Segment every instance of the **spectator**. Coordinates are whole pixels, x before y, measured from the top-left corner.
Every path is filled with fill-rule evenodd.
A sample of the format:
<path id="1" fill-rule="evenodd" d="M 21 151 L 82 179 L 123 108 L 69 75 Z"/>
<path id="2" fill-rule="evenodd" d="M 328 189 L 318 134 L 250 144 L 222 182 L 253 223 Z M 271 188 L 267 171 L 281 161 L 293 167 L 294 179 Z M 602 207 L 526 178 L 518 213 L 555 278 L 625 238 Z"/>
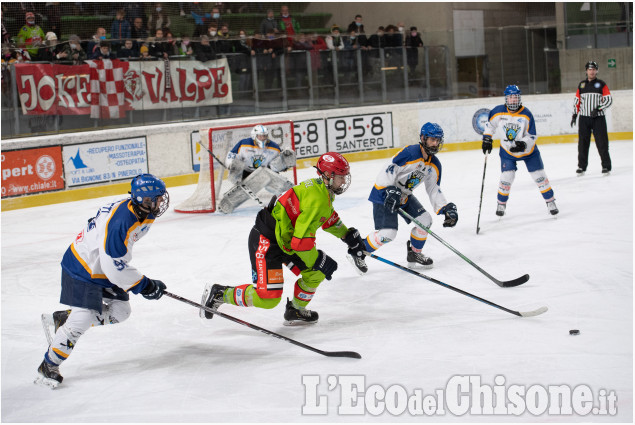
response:
<path id="1" fill-rule="evenodd" d="M 171 22 L 170 18 L 167 14 L 162 7 L 162 3 L 156 3 L 153 11 L 148 20 L 148 32 L 153 33 L 160 29 L 166 29 L 170 28 Z"/>
<path id="2" fill-rule="evenodd" d="M 133 27 L 131 29 L 131 38 L 132 38 L 138 41 L 141 40 L 145 40 L 150 36 L 143 24 L 143 19 L 139 17 L 134 19 Z"/>
<path id="3" fill-rule="evenodd" d="M 117 57 L 120 58 L 130 59 L 139 57 L 139 51 L 135 47 L 133 41 L 130 39 L 126 39 L 123 46 L 117 53 Z"/>
<path id="4" fill-rule="evenodd" d="M 211 22 L 215 23 L 217 28 L 221 25 L 221 15 L 220 8 L 216 6 L 212 8 L 211 15 Z"/>
<path id="5" fill-rule="evenodd" d="M 247 91 L 251 89 L 252 74 L 251 57 L 255 55 L 255 51 L 251 48 L 251 40 L 247 36 L 245 30 L 239 30 L 239 39 L 234 41 L 234 52 L 238 54 L 234 58 L 234 65 L 232 68 L 235 73 L 239 75 L 239 91 Z"/>
<path id="6" fill-rule="evenodd" d="M 300 25 L 294 18 L 289 15 L 289 9 L 287 5 L 282 5 L 280 10 L 281 10 L 280 28 L 286 33 L 287 37 L 287 41 L 289 45 L 293 45 L 294 35 L 300 32 Z"/>
<path id="7" fill-rule="evenodd" d="M 216 59 L 216 52 L 213 47 L 210 43 L 210 38 L 206 35 L 202 35 L 200 43 L 196 46 L 194 50 L 196 60 L 203 62 Z"/>
<path id="8" fill-rule="evenodd" d="M 343 38 L 340 33 L 340 29 L 337 25 L 333 25 L 331 29 L 331 34 L 326 37 L 325 40 L 327 46 L 329 50 L 344 50 L 348 41 Z"/>
<path id="9" fill-rule="evenodd" d="M 2 44 L 9 44 L 10 40 L 10 36 L 8 31 L 6 29 L 4 23 L 4 21 L 3 20 L 1 24 L 2 36 Z"/>
<path id="10" fill-rule="evenodd" d="M 61 49 L 58 45 L 58 41 L 57 36 L 53 31 L 46 33 L 45 38 L 45 48 L 40 48 L 38 55 L 38 60 L 41 61 L 52 62 L 57 60 L 57 55 Z"/>
<path id="11" fill-rule="evenodd" d="M 402 22 L 398 22 L 397 26 L 397 30 L 401 36 L 402 44 L 405 39 L 405 24 Z"/>
<path id="12" fill-rule="evenodd" d="M 292 48 L 296 51 L 290 55 L 290 60 L 292 68 L 294 72 L 294 77 L 297 89 L 298 88 L 305 86 L 305 77 L 307 74 L 307 68 L 306 53 L 301 53 L 301 51 L 309 51 L 313 50 L 313 45 L 308 37 L 304 32 L 296 35 Z"/>
<path id="13" fill-rule="evenodd" d="M 117 10 L 115 19 L 113 21 L 111 28 L 111 39 L 119 40 L 111 43 L 115 49 L 121 44 L 121 40 L 128 39 L 131 37 L 131 30 L 130 23 L 124 19 L 126 10 L 122 9 Z"/>
<path id="14" fill-rule="evenodd" d="M 266 36 L 268 30 L 272 28 L 276 36 L 280 32 L 279 28 L 280 24 L 276 20 L 273 9 L 267 9 L 267 16 L 261 22 L 259 28 L 259 32 L 264 36 Z"/>
<path id="15" fill-rule="evenodd" d="M 257 58 L 258 70 L 261 71 L 264 78 L 264 89 L 272 89 L 274 86 L 274 79 L 276 82 L 280 80 L 280 61 L 279 56 L 284 53 L 283 45 L 283 41 L 280 37 L 276 37 L 273 29 L 269 29 L 265 38 L 260 38 L 254 39 L 254 43 L 253 47 L 256 52 Z"/>
<path id="16" fill-rule="evenodd" d="M 61 36 L 61 7 L 59 2 L 50 2 L 46 4 L 45 8 L 45 12 L 48 22 L 48 26 L 50 30 L 55 33 L 58 40 Z"/>
<path id="17" fill-rule="evenodd" d="M 185 36 L 181 41 L 177 41 L 177 54 L 180 56 L 184 56 L 188 58 L 192 58 L 194 54 L 192 47 L 192 45 L 189 37 Z"/>
<path id="18" fill-rule="evenodd" d="M 191 7 L 190 13 L 195 23 L 195 29 L 192 37 L 198 37 L 203 34 L 205 34 L 208 27 L 208 20 L 211 19 L 211 14 L 203 11 L 201 7 L 199 2 L 194 2 Z"/>
<path id="19" fill-rule="evenodd" d="M 167 31 L 165 35 L 166 44 L 168 56 L 174 56 L 179 54 L 177 45 L 176 41 L 173 36 L 173 34 L 169 31 Z"/>
<path id="20" fill-rule="evenodd" d="M 101 60 L 106 59 L 114 59 L 116 58 L 115 54 L 111 51 L 111 47 L 110 42 L 106 41 L 102 41 L 99 46 L 99 48 L 96 53 L 91 59 Z"/>
<path id="21" fill-rule="evenodd" d="M 402 50 L 403 40 L 401 35 L 398 31 L 397 27 L 391 24 L 386 27 L 385 32 L 386 30 L 385 39 L 386 47 L 385 52 L 386 64 L 392 67 L 396 66 L 400 66 L 402 62 Z"/>
<path id="22" fill-rule="evenodd" d="M 21 48 L 25 48 L 32 60 L 37 60 L 38 51 L 43 42 L 45 35 L 41 27 L 35 24 L 35 14 L 32 12 L 25 12 L 25 18 L 26 24 L 19 30 L 17 37 L 17 46 Z"/>
<path id="23" fill-rule="evenodd" d="M 406 38 L 405 44 L 406 48 L 407 62 L 411 76 L 414 75 L 419 59 L 419 48 L 423 47 L 423 43 L 421 38 L 417 30 L 417 27 L 413 26 L 410 28 L 410 32 Z"/>
<path id="24" fill-rule="evenodd" d="M 135 23 L 137 19 L 141 19 L 141 27 L 145 29 L 144 22 L 146 18 L 146 15 L 143 8 L 144 3 L 134 2 L 126 2 L 124 8 L 125 15 L 131 27 L 131 28 L 135 27 Z M 136 38 L 133 31 L 132 35 L 131 33 L 132 38 Z M 147 33 L 145 37 L 147 39 Z"/>
<path id="25" fill-rule="evenodd" d="M 378 72 L 380 67 L 380 56 L 379 49 L 382 49 L 386 47 L 386 39 L 384 33 L 385 30 L 383 26 L 379 26 L 375 34 L 371 35 L 368 39 L 368 47 L 370 47 L 370 51 L 368 53 L 369 60 L 368 67 L 365 68 L 366 73 L 374 74 Z"/>
<path id="26" fill-rule="evenodd" d="M 69 38 L 69 42 L 63 46 L 61 52 L 57 54 L 56 58 L 60 61 L 72 61 L 74 65 L 80 64 L 88 58 L 86 52 L 82 49 L 79 36 L 75 35 L 71 35 Z"/>
<path id="27" fill-rule="evenodd" d="M 364 26 L 362 22 L 363 20 L 362 15 L 358 14 L 354 17 L 354 21 L 350 23 L 347 29 L 348 34 L 349 33 L 354 31 L 357 35 L 365 33 Z"/>
<path id="28" fill-rule="evenodd" d="M 218 53 L 233 53 L 234 41 L 230 39 L 229 28 L 227 24 L 221 24 L 220 29 L 217 35 L 217 41 Z"/>
<path id="29" fill-rule="evenodd" d="M 140 60 L 146 61 L 155 60 L 157 59 L 149 54 L 149 49 L 148 45 L 144 43 L 140 48 Z"/>
<path id="30" fill-rule="evenodd" d="M 103 28 L 98 28 L 96 32 L 93 36 L 91 41 L 88 43 L 87 50 L 87 54 L 88 58 L 92 59 L 99 54 L 99 50 L 100 42 L 106 40 L 106 30 Z"/>
<path id="31" fill-rule="evenodd" d="M 165 41 L 163 31 L 162 29 L 157 29 L 153 40 L 149 41 L 149 55 L 159 59 L 168 59 L 169 55 L 169 44 Z"/>

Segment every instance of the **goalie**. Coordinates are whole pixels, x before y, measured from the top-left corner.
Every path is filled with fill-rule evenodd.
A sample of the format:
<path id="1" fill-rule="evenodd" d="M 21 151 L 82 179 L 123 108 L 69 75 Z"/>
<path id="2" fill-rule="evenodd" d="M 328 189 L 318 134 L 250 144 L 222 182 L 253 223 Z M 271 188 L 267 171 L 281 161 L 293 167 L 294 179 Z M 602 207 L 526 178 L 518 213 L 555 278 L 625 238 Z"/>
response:
<path id="1" fill-rule="evenodd" d="M 229 180 L 234 185 L 223 197 L 219 205 L 219 210 L 224 213 L 229 214 L 238 206 L 263 189 L 275 195 L 283 193 L 292 188 L 294 184 L 279 174 L 296 165 L 296 153 L 291 150 L 281 150 L 280 146 L 273 141 L 269 140 L 269 131 L 264 125 L 256 125 L 251 132 L 251 137 L 240 140 L 227 155 L 225 164 L 229 171 Z"/>

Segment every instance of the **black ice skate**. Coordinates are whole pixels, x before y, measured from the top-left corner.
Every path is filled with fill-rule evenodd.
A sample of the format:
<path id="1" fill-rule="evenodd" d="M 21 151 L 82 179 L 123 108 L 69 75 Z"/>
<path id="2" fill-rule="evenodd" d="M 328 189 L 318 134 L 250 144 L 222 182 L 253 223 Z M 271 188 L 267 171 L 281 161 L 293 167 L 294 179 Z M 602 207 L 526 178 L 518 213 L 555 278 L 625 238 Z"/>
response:
<path id="1" fill-rule="evenodd" d="M 71 311 L 70 309 L 67 310 L 57 311 L 53 313 L 53 321 L 56 333 L 60 326 L 64 325 Z"/>
<path id="2" fill-rule="evenodd" d="M 500 204 L 500 202 L 497 206 L 496 213 L 496 215 L 501 217 L 505 215 L 506 205 L 507 204 Z"/>
<path id="3" fill-rule="evenodd" d="M 304 309 L 299 309 L 294 306 L 291 300 L 290 301 L 288 297 L 285 311 L 284 316 L 285 321 L 283 324 L 286 326 L 304 325 L 317 323 L 319 317 L 318 313 L 310 310 Z"/>
<path id="4" fill-rule="evenodd" d="M 52 314 L 42 314 L 41 319 L 45 335 L 49 346 L 51 345 L 53 336 L 61 326 L 63 326 L 67 319 L 69 315 L 71 310 L 67 310 L 57 311 Z M 52 328 L 54 330 L 51 332 Z"/>
<path id="5" fill-rule="evenodd" d="M 581 168 L 578 168 L 576 171 L 576 175 L 579 177 L 584 175 L 585 174 L 585 170 Z"/>
<path id="6" fill-rule="evenodd" d="M 347 258 L 351 264 L 355 267 L 355 269 L 359 275 L 363 275 L 368 272 L 368 268 L 366 264 L 364 259 L 360 257 L 353 257 L 352 255 L 348 254 L 347 253 Z"/>
<path id="7" fill-rule="evenodd" d="M 547 202 L 547 206 L 549 210 L 549 211 L 552 215 L 556 215 L 560 212 L 559 211 L 555 203 L 555 201 L 550 201 L 552 202 Z"/>
<path id="8" fill-rule="evenodd" d="M 610 175 L 611 171 L 611 170 L 607 168 L 603 168 L 602 170 L 602 174 L 603 176 L 607 176 Z"/>
<path id="9" fill-rule="evenodd" d="M 216 310 L 220 305 L 224 303 L 223 298 L 223 292 L 230 287 L 217 284 L 207 284 L 204 291 L 201 302 L 204 306 Z M 201 318 L 209 319 L 213 319 L 213 314 L 201 308 L 199 314 Z"/>
<path id="10" fill-rule="evenodd" d="M 409 267 L 413 268 L 420 267 L 424 268 L 429 269 L 433 267 L 433 261 L 431 258 L 427 257 L 420 253 L 417 253 L 412 250 L 410 241 L 407 241 L 407 259 Z"/>
<path id="11" fill-rule="evenodd" d="M 49 363 L 44 359 L 38 368 L 38 376 L 33 383 L 39 384 L 50 387 L 52 390 L 58 386 L 62 383 L 63 378 L 59 372 L 59 366 Z"/>

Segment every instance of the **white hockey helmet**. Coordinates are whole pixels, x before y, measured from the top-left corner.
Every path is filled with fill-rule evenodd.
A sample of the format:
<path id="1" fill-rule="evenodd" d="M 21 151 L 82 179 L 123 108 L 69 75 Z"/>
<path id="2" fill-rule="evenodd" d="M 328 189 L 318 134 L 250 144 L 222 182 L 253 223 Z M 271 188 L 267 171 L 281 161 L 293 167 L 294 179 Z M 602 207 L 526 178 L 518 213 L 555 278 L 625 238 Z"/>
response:
<path id="1" fill-rule="evenodd" d="M 255 144 L 260 148 L 264 148 L 268 144 L 269 132 L 265 126 L 261 125 L 256 125 L 251 132 L 251 136 Z"/>

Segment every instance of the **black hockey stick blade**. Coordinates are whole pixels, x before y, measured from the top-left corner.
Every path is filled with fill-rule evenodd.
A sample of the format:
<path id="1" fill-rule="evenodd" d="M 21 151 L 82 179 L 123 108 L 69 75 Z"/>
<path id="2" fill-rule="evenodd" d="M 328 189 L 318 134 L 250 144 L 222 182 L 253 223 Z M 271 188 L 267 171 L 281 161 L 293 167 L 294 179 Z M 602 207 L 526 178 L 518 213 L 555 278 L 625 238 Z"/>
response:
<path id="1" fill-rule="evenodd" d="M 220 312 L 218 310 L 204 306 L 200 304 L 172 293 L 164 291 L 164 295 L 190 305 L 207 311 L 221 317 L 265 334 L 317 353 L 327 357 L 336 357 L 362 359 L 359 353 L 351 351 L 329 351 L 321 350 L 282 335 L 237 318 L 233 316 Z"/>
<path id="2" fill-rule="evenodd" d="M 528 281 L 530 277 L 529 274 L 524 274 L 526 275 L 507 281 L 495 281 L 499 286 L 504 287 L 515 287 L 523 284 Z"/>

